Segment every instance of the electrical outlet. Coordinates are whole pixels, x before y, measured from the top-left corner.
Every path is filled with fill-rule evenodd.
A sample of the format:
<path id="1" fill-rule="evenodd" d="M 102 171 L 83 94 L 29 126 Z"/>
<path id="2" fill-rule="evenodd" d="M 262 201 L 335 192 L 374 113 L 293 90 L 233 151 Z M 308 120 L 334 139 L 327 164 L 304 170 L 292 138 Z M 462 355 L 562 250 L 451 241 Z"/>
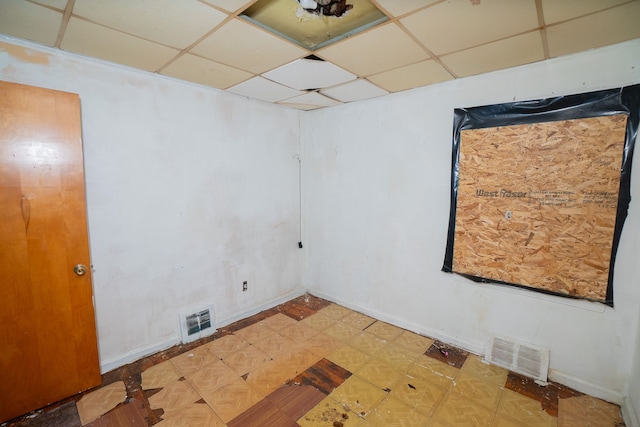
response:
<path id="1" fill-rule="evenodd" d="M 248 290 L 248 283 L 247 281 L 243 281 L 243 289 L 242 287 L 243 292 Z"/>

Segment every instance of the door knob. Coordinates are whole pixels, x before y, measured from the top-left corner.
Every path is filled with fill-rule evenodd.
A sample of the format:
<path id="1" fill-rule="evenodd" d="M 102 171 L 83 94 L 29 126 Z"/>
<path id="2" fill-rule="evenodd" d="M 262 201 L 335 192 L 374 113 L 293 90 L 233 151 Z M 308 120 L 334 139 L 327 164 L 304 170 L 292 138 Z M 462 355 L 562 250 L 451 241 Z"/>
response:
<path id="1" fill-rule="evenodd" d="M 74 268 L 73 270 L 76 275 L 81 276 L 85 275 L 87 271 L 87 267 L 85 265 L 81 264 L 77 264 Z"/>

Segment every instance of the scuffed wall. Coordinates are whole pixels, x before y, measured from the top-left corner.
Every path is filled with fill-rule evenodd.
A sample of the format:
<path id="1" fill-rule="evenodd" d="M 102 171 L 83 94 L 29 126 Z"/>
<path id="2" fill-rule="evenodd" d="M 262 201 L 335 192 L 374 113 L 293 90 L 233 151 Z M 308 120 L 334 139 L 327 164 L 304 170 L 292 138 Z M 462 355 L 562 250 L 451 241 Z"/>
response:
<path id="1" fill-rule="evenodd" d="M 453 109 L 531 99 L 623 86 L 640 82 L 640 40 L 494 73 L 449 82 L 363 102 L 310 112 L 303 116 L 301 136 L 302 157 L 307 161 L 304 173 L 306 262 L 304 280 L 312 292 L 404 327 L 480 353 L 492 333 L 551 348 L 550 379 L 620 404 L 629 387 L 629 373 L 636 335 L 640 289 L 636 284 L 640 271 L 637 260 L 640 188 L 640 171 L 636 166 L 632 176 L 632 202 L 619 247 L 615 277 L 615 308 L 494 285 L 474 283 L 456 275 L 441 272 L 444 257 L 448 225 L 452 147 Z"/>
<path id="2" fill-rule="evenodd" d="M 261 308 L 300 293 L 299 205 L 298 182 L 299 112 L 124 68 L 9 39 L 0 39 L 0 78 L 9 81 L 78 93 L 81 100 L 89 228 L 100 357 L 104 371 L 178 342 L 180 334 L 178 314 L 183 308 L 211 302 L 219 325 L 245 316 Z M 248 292 L 242 292 L 242 281 L 248 281 Z"/>

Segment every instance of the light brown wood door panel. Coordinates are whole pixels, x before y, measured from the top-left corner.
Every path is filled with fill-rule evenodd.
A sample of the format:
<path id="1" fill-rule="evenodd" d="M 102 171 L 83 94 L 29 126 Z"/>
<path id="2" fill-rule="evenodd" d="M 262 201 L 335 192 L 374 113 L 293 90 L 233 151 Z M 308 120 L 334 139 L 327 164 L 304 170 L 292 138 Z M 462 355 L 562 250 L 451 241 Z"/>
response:
<path id="1" fill-rule="evenodd" d="M 0 81 L 0 422 L 23 414 L 95 386 L 100 382 L 88 243 L 79 96 L 75 94 L 21 85 Z M 73 269 L 76 264 L 85 264 L 89 271 L 83 276 L 76 275 Z"/>

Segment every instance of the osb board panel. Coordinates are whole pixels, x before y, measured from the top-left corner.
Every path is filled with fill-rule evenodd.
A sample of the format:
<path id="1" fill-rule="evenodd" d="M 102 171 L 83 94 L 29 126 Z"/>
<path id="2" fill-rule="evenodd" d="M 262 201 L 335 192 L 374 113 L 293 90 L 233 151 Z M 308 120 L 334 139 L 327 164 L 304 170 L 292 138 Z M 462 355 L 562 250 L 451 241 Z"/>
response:
<path id="1" fill-rule="evenodd" d="M 452 271 L 459 273 L 597 301 L 605 301 L 615 225 L 627 115 L 618 115 L 489 128 L 463 130 L 460 137 L 459 170 Z"/>

